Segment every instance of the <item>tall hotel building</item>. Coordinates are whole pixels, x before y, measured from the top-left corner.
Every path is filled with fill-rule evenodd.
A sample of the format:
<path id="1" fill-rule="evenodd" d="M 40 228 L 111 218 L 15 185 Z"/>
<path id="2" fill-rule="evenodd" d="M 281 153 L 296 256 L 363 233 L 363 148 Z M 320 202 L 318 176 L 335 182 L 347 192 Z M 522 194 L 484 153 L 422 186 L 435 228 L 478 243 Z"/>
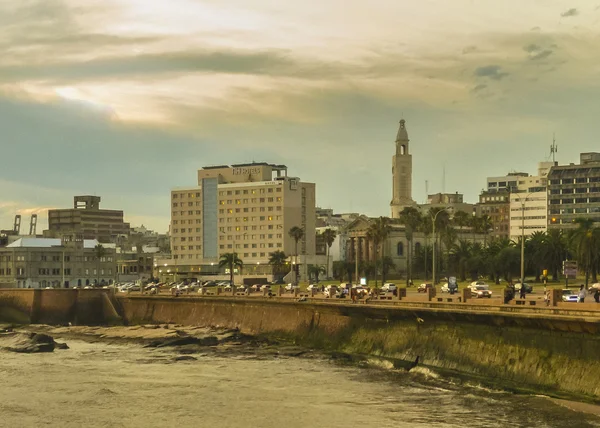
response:
<path id="1" fill-rule="evenodd" d="M 287 232 L 296 225 L 304 230 L 304 237 L 298 243 L 299 264 L 315 255 L 315 224 L 316 218 L 315 195 L 315 184 L 301 182 L 299 178 L 287 176 L 287 166 L 262 163 L 202 167 L 198 172 L 198 186 L 171 190 L 171 248 L 175 266 L 171 266 L 181 277 L 217 273 L 216 266 L 222 254 L 236 252 L 244 263 L 244 273 L 250 270 L 260 274 L 269 274 L 270 270 L 268 266 L 269 254 L 278 250 L 292 257 L 295 253 L 295 241 Z M 257 272 L 257 266 L 262 268 Z"/>

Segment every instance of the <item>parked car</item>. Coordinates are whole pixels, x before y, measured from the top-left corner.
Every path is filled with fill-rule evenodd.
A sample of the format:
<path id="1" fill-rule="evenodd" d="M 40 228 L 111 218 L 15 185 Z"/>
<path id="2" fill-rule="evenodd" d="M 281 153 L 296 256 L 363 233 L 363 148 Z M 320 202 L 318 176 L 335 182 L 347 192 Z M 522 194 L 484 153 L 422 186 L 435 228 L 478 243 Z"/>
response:
<path id="1" fill-rule="evenodd" d="M 308 291 L 312 291 L 314 289 L 318 291 L 320 290 L 320 286 L 317 284 L 310 284 L 307 288 Z"/>
<path id="2" fill-rule="evenodd" d="M 202 286 L 205 287 L 213 287 L 217 286 L 217 282 L 216 281 L 212 281 L 208 280 L 210 281 L 205 281 Z"/>
<path id="3" fill-rule="evenodd" d="M 443 293 L 448 293 L 450 292 L 449 285 L 448 283 L 445 283 L 441 286 L 440 291 Z"/>
<path id="4" fill-rule="evenodd" d="M 290 283 L 285 286 L 285 291 L 291 292 L 292 291 L 299 288 L 299 285 L 294 285 Z"/>
<path id="5" fill-rule="evenodd" d="M 429 283 L 423 283 L 418 286 L 417 291 L 420 293 L 427 293 L 427 290 L 434 287 L 433 284 Z"/>
<path id="6" fill-rule="evenodd" d="M 528 294 L 533 292 L 533 286 L 527 283 L 523 283 L 524 288 L 526 293 L 528 293 Z M 517 283 L 516 285 L 515 283 L 515 291 L 520 292 L 521 288 L 521 283 Z"/>
<path id="7" fill-rule="evenodd" d="M 470 287 L 472 287 L 480 285 L 487 285 L 485 281 L 481 280 L 479 280 L 471 282 Z"/>
<path id="8" fill-rule="evenodd" d="M 260 286 L 260 291 L 271 290 L 271 285 L 269 284 L 264 284 Z"/>
<path id="9" fill-rule="evenodd" d="M 488 285 L 475 285 L 477 286 L 472 286 L 470 287 L 472 295 L 473 296 L 479 298 L 486 298 L 484 297 L 491 298 L 492 296 L 492 291 L 490 290 Z"/>
<path id="10" fill-rule="evenodd" d="M 368 293 L 368 289 L 362 286 L 358 285 L 358 286 L 353 287 L 354 293 L 356 293 L 357 297 L 363 297 L 367 295 Z"/>
<path id="11" fill-rule="evenodd" d="M 578 295 L 571 290 L 569 289 L 563 289 L 562 292 L 562 301 L 565 302 L 577 302 L 578 300 Z"/>
<path id="12" fill-rule="evenodd" d="M 380 290 L 387 292 L 393 292 L 397 290 L 397 285 L 392 283 L 385 283 L 382 287 L 382 289 Z"/>

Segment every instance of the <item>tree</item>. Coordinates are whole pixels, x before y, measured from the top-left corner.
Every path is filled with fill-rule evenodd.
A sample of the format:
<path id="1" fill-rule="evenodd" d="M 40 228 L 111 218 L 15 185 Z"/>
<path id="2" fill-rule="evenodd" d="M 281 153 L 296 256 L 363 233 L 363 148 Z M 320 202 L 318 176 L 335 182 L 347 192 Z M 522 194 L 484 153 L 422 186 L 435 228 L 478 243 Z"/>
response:
<path id="1" fill-rule="evenodd" d="M 239 259 L 237 253 L 236 252 L 232 253 L 225 253 L 221 255 L 219 262 L 219 268 L 225 267 L 229 269 L 230 277 L 230 282 L 233 287 L 234 281 L 234 271 L 236 267 L 240 268 L 240 271 L 243 267 L 243 260 Z"/>
<path id="2" fill-rule="evenodd" d="M 597 271 L 600 254 L 600 228 L 594 227 L 594 220 L 590 218 L 578 218 L 573 221 L 578 227 L 571 231 L 570 235 L 573 253 L 576 257 L 579 265 L 583 267 L 585 274 L 585 286 L 588 287 L 590 273 L 594 282 L 597 282 Z"/>
<path id="3" fill-rule="evenodd" d="M 466 274 L 468 267 L 468 263 L 472 255 L 471 248 L 472 250 L 472 244 L 465 240 L 460 240 L 454 244 L 451 250 L 450 255 L 450 261 L 453 268 L 456 272 L 461 281 L 466 281 Z"/>
<path id="4" fill-rule="evenodd" d="M 454 225 L 460 228 L 467 227 L 469 226 L 472 218 L 473 217 L 466 212 L 464 211 L 457 211 L 454 215 L 452 221 Z"/>
<path id="5" fill-rule="evenodd" d="M 310 265 L 308 269 L 308 273 L 310 277 L 314 277 L 315 278 L 315 282 L 318 283 L 319 281 L 319 277 L 321 274 L 325 274 L 326 270 L 324 266 L 318 265 Z"/>
<path id="6" fill-rule="evenodd" d="M 569 258 L 568 248 L 565 239 L 565 234 L 559 229 L 550 229 L 545 235 L 544 244 L 545 258 L 549 272 L 552 274 L 552 279 L 556 282 L 558 279 L 560 270 L 561 270 L 563 261 Z"/>
<path id="7" fill-rule="evenodd" d="M 284 271 L 285 265 L 286 265 L 288 256 L 282 251 L 276 249 L 276 251 L 269 253 L 269 265 L 271 265 L 273 269 L 273 273 L 277 275 L 281 275 Z"/>
<path id="8" fill-rule="evenodd" d="M 327 260 L 326 277 L 329 278 L 329 263 L 330 251 L 333 244 L 335 240 L 337 235 L 336 231 L 330 228 L 326 228 L 322 233 L 323 238 L 327 246 Z"/>
<path id="9" fill-rule="evenodd" d="M 407 286 L 412 278 L 413 256 L 413 233 L 418 230 L 422 223 L 423 219 L 420 211 L 413 207 L 405 207 L 400 214 L 400 222 L 405 225 L 405 234 L 408 242 L 407 255 L 407 276 L 406 280 Z"/>
<path id="10" fill-rule="evenodd" d="M 484 214 L 480 217 L 476 217 L 472 220 L 475 220 L 474 227 L 475 231 L 479 233 L 484 233 L 484 244 L 487 244 L 487 239 L 489 232 L 493 230 L 493 223 L 491 219 L 487 214 Z"/>
<path id="11" fill-rule="evenodd" d="M 451 250 L 458 237 L 457 231 L 449 224 L 441 233 L 441 238 L 443 242 L 444 246 L 446 250 L 446 272 L 449 277 L 450 275 L 450 256 Z"/>
<path id="12" fill-rule="evenodd" d="M 101 244 L 97 244 L 94 248 L 94 252 L 95 258 L 97 261 L 97 281 L 96 285 L 100 286 L 100 263 L 102 259 L 103 258 L 104 258 L 106 254 L 106 250 Z M 65 285 L 63 284 L 62 283 L 61 287 Z"/>
<path id="13" fill-rule="evenodd" d="M 298 273 L 299 269 L 298 264 L 298 243 L 304 236 L 304 230 L 298 226 L 294 226 L 288 231 L 289 236 L 293 238 L 295 243 L 294 269 L 294 285 L 298 285 Z"/>
<path id="14" fill-rule="evenodd" d="M 385 243 L 391 231 L 390 218 L 381 216 L 373 221 L 369 227 L 367 231 L 367 238 L 373 242 L 375 250 L 374 265 L 375 263 L 375 278 L 376 280 L 375 287 L 377 287 L 377 256 L 380 245 L 382 258 L 385 256 L 384 251 L 385 247 Z M 382 282 L 383 280 L 383 271 L 382 273 Z"/>
<path id="15" fill-rule="evenodd" d="M 385 281 L 390 271 L 394 271 L 396 268 L 396 266 L 393 261 L 392 257 L 388 256 L 383 256 L 381 260 L 382 281 L 382 285 Z"/>

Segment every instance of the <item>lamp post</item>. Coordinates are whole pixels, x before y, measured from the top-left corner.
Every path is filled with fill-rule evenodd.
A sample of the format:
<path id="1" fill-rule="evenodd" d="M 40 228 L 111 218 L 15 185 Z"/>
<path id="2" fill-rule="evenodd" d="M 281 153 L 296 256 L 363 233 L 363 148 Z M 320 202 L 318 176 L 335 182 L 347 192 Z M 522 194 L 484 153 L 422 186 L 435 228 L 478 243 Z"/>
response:
<path id="1" fill-rule="evenodd" d="M 433 284 L 435 287 L 436 281 L 436 222 L 437 216 L 441 213 L 452 207 L 444 207 L 435 213 L 435 215 L 430 214 L 433 221 L 432 222 L 433 247 L 432 250 L 433 255 L 432 260 L 433 265 L 432 269 L 433 279 Z"/>
<path id="2" fill-rule="evenodd" d="M 526 195 L 524 199 L 522 198 L 518 198 L 521 205 L 522 222 L 521 227 L 521 252 L 520 275 L 520 279 L 521 287 L 523 287 L 524 279 L 525 254 L 525 247 L 524 245 L 525 241 L 524 226 L 525 208 L 525 204 L 528 198 L 532 194 L 531 192 Z"/>

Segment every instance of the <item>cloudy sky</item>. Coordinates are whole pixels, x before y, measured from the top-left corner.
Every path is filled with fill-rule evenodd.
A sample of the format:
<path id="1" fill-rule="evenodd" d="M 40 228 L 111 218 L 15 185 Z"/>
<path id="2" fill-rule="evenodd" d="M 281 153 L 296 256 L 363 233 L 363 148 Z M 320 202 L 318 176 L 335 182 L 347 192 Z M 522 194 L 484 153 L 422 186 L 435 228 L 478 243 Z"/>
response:
<path id="1" fill-rule="evenodd" d="M 372 215 L 388 215 L 391 192 L 391 160 L 399 118 L 406 118 L 413 155 L 413 196 L 419 203 L 425 199 L 426 179 L 430 193 L 442 191 L 444 166 L 446 192 L 461 192 L 474 203 L 487 178 L 515 170 L 534 173 L 538 161 L 547 160 L 554 131 L 559 148 L 558 162 L 576 162 L 581 151 L 600 150 L 598 126 L 600 109 L 600 0 L 416 0 L 307 0 L 299 2 L 264 0 L 170 0 L 166 2 L 142 0 L 0 0 L 0 228 L 10 228 L 14 214 L 40 213 L 40 224 L 45 225 L 47 208 L 71 206 L 73 194 L 102 195 L 104 208 L 124 209 L 128 221 L 166 232 L 169 220 L 169 188 L 196 184 L 196 168 L 213 164 L 260 161 L 288 164 L 290 174 L 317 183 L 318 204 L 340 212 L 357 211 Z"/>

